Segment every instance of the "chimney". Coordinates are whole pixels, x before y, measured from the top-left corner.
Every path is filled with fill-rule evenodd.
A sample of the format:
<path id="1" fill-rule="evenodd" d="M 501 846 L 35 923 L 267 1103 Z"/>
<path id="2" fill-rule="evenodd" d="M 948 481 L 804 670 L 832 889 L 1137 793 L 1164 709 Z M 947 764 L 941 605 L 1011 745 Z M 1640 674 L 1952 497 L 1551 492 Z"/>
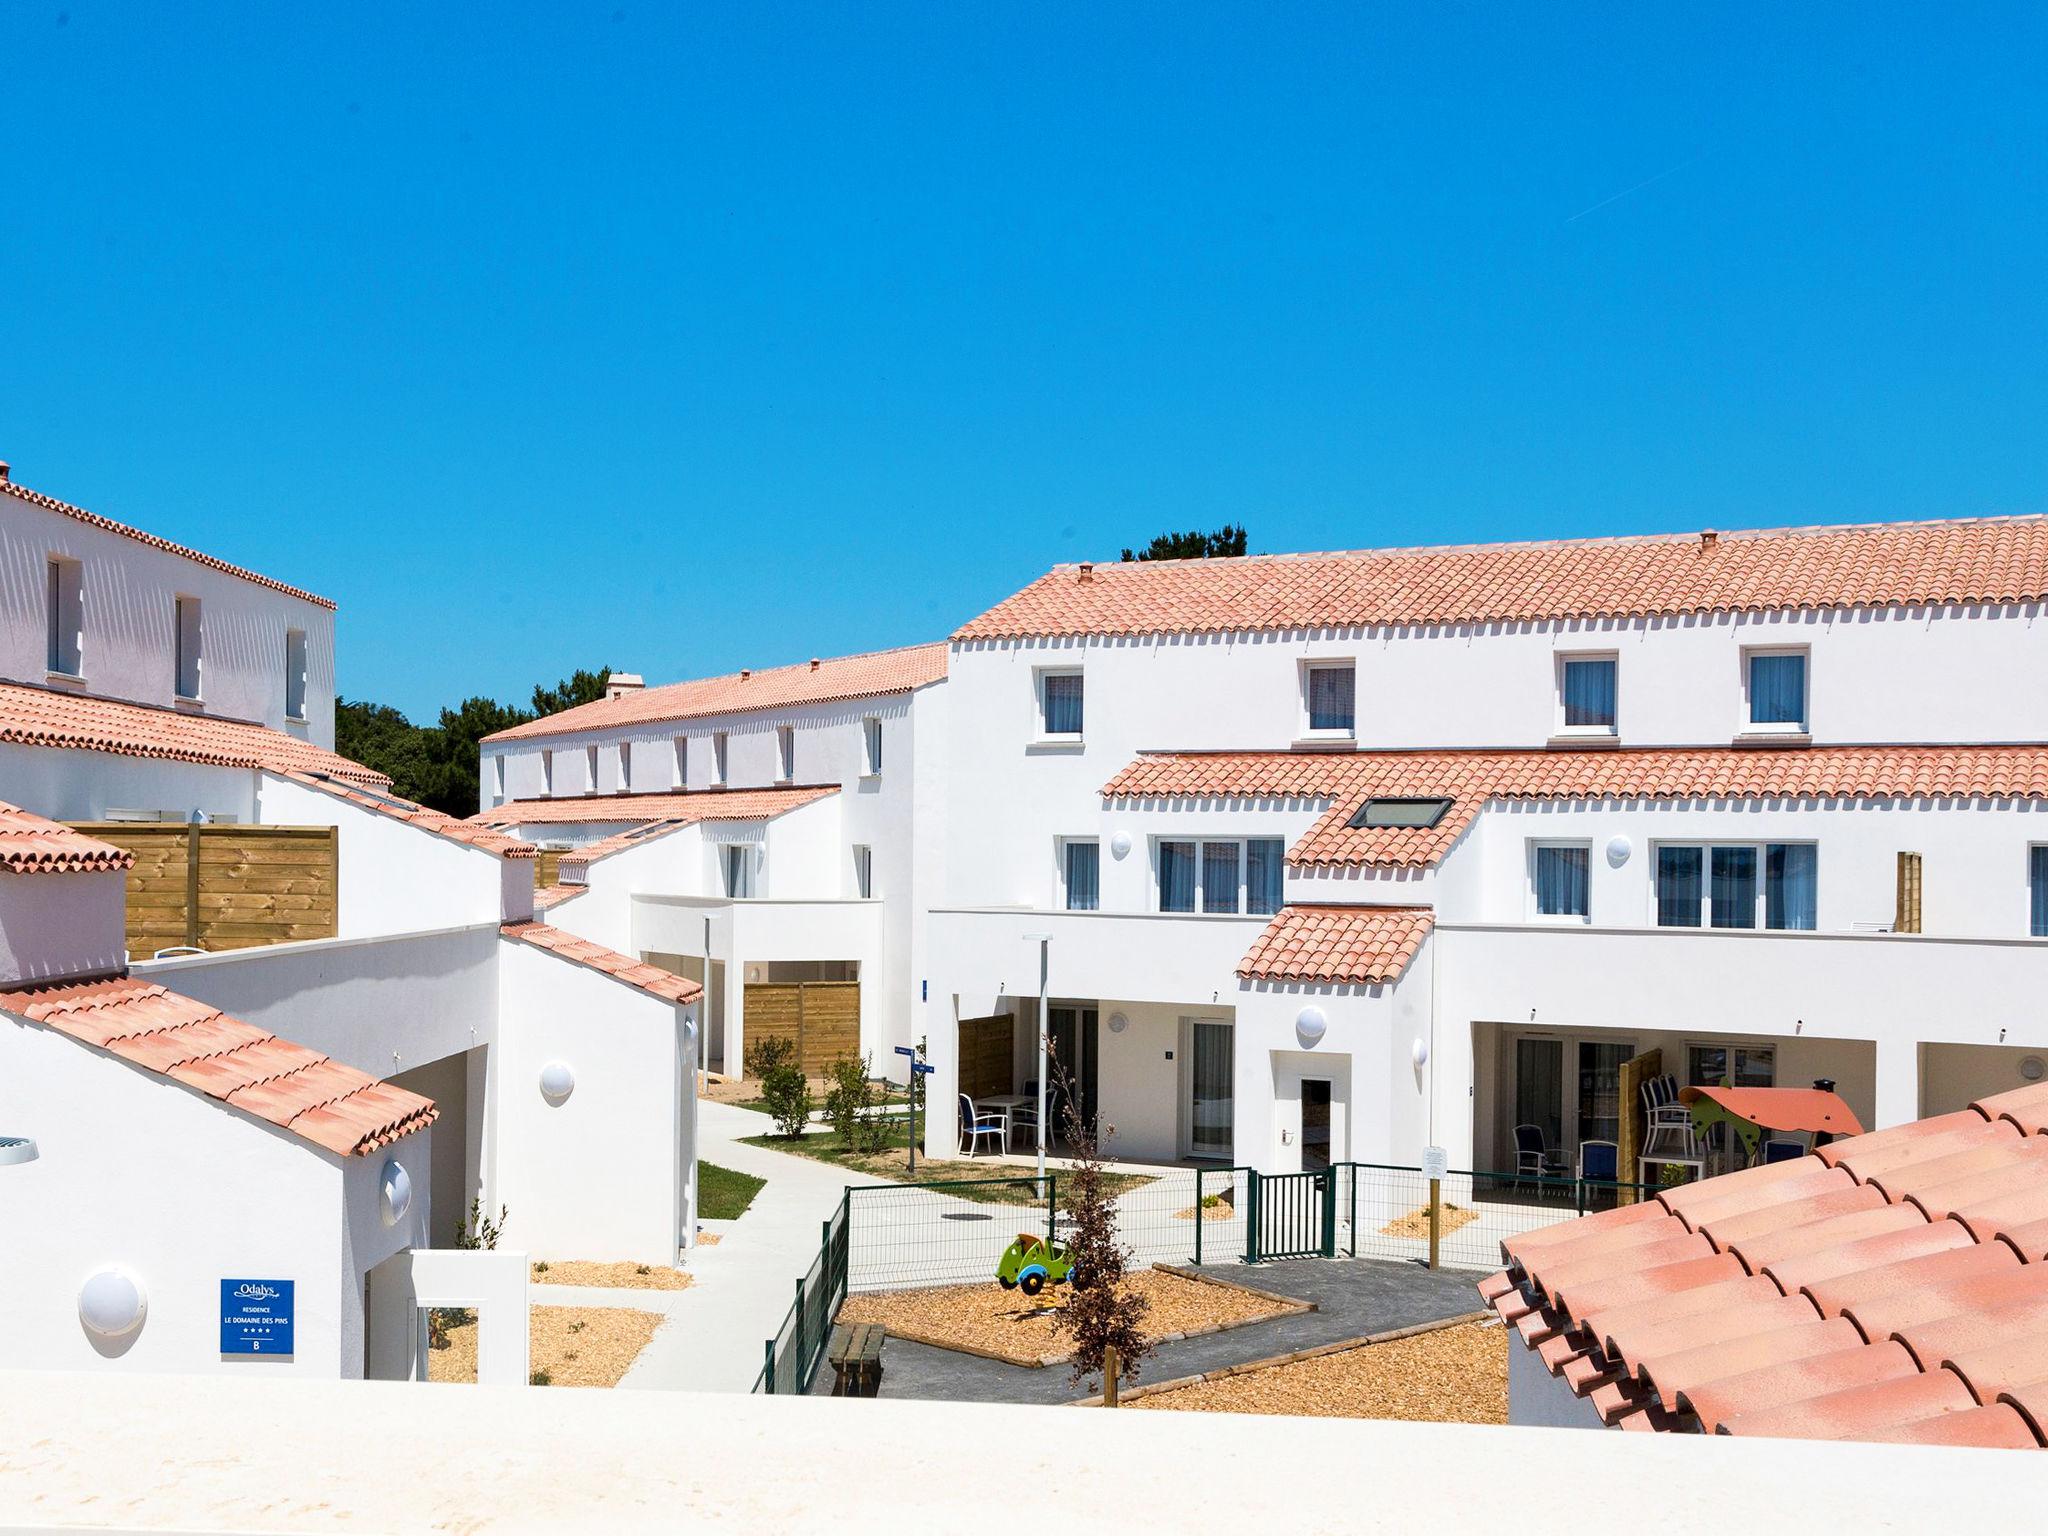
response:
<path id="1" fill-rule="evenodd" d="M 1700 534 L 1700 546 L 1702 550 L 1711 550 L 1717 547 L 1718 539 L 1717 530 L 1707 529 Z"/>
<path id="2" fill-rule="evenodd" d="M 809 667 L 812 672 L 816 672 L 820 667 L 820 660 L 814 657 L 810 659 Z"/>
<path id="3" fill-rule="evenodd" d="M 7 481 L 10 477 L 10 467 L 6 461 L 0 461 L 0 481 Z"/>
<path id="4" fill-rule="evenodd" d="M 1085 583 L 1092 581 L 1093 562 L 1080 562 L 1078 569 L 1078 581 Z"/>
<path id="5" fill-rule="evenodd" d="M 742 682 L 746 681 L 751 678 L 751 669 L 741 669 L 739 676 Z"/>
<path id="6" fill-rule="evenodd" d="M 605 695 L 606 699 L 617 699 L 644 689 L 644 678 L 638 674 L 613 672 L 609 677 L 606 686 Z"/>

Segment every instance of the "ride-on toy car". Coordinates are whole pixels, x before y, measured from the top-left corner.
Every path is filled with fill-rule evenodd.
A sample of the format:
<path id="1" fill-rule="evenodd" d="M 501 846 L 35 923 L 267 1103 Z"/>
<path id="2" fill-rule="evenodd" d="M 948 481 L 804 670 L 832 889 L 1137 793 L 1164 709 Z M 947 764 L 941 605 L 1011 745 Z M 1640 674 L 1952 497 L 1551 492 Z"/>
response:
<path id="1" fill-rule="evenodd" d="M 999 1264 L 996 1278 L 1005 1289 L 1021 1289 L 1027 1297 L 1036 1297 L 1046 1285 L 1072 1281 L 1077 1289 L 1085 1288 L 1085 1278 L 1075 1270 L 1066 1246 L 1029 1233 L 1022 1233 L 1006 1250 Z"/>

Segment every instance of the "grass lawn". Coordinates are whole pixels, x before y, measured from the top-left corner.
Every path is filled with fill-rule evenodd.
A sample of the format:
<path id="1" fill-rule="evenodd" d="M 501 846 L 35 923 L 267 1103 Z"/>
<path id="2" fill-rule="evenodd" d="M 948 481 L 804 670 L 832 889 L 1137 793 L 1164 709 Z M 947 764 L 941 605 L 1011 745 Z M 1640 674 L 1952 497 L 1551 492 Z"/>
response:
<path id="1" fill-rule="evenodd" d="M 698 1216 L 703 1219 L 730 1220 L 742 1216 L 766 1181 L 761 1178 L 700 1161 L 698 1168 Z"/>
<path id="2" fill-rule="evenodd" d="M 975 1199 L 993 1203 L 1038 1204 L 1039 1198 L 1031 1169 L 986 1159 L 918 1159 L 914 1177 L 909 1167 L 907 1149 L 900 1143 L 874 1155 L 850 1153 L 837 1133 L 824 1130 L 793 1139 L 774 1134 L 744 1138 L 746 1144 L 829 1162 L 866 1177 L 901 1182 L 930 1182 L 1007 1180 L 1008 1189 L 991 1188 L 977 1193 Z M 1154 1181 L 1150 1176 L 1107 1172 L 1103 1177 L 1106 1192 L 1114 1196 Z M 1056 1177 L 1061 1171 L 1055 1168 L 1048 1171 Z"/>

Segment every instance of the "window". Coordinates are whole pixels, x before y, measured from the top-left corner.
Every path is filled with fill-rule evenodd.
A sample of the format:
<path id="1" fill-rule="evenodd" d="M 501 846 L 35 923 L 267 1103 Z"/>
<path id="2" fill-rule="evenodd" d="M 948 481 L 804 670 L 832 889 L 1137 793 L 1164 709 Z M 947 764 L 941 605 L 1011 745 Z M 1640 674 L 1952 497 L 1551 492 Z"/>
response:
<path id="1" fill-rule="evenodd" d="M 592 743 L 586 749 L 586 778 L 585 793 L 596 794 L 599 787 L 599 747 Z"/>
<path id="2" fill-rule="evenodd" d="M 794 727 L 785 725 L 777 728 L 777 748 L 778 780 L 786 783 L 794 780 Z"/>
<path id="3" fill-rule="evenodd" d="M 175 691 L 178 698 L 194 701 L 201 699 L 202 675 L 202 615 L 200 598 L 180 595 L 175 600 Z"/>
<path id="4" fill-rule="evenodd" d="M 307 698 L 307 638 L 304 630 L 288 629 L 286 633 L 285 690 L 285 714 L 288 719 L 302 721 L 306 718 Z"/>
<path id="5" fill-rule="evenodd" d="M 748 844 L 721 844 L 721 857 L 724 893 L 729 898 L 740 899 L 751 898 L 755 893 L 756 871 L 756 846 Z"/>
<path id="6" fill-rule="evenodd" d="M 1077 670 L 1040 672 L 1041 735 L 1050 738 L 1080 738 L 1083 732 L 1084 710 L 1083 675 Z"/>
<path id="7" fill-rule="evenodd" d="M 1775 1048 L 1770 1046 L 1715 1046 L 1691 1045 L 1687 1052 L 1687 1085 L 1693 1086 L 1773 1087 L 1775 1078 Z"/>
<path id="8" fill-rule="evenodd" d="M 554 795 L 553 749 L 541 749 L 541 764 L 543 795 L 550 796 Z"/>
<path id="9" fill-rule="evenodd" d="M 1811 931 L 1817 924 L 1817 848 L 1811 844 L 1767 844 L 1763 845 L 1659 846 L 1656 855 L 1656 919 L 1658 926 Z"/>
<path id="10" fill-rule="evenodd" d="M 882 770 L 882 723 L 879 717 L 865 717 L 863 724 L 864 736 L 864 773 L 868 776 L 878 776 Z"/>
<path id="11" fill-rule="evenodd" d="M 47 563 L 47 671 L 70 678 L 82 675 L 82 565 L 77 561 L 51 555 Z"/>
<path id="12" fill-rule="evenodd" d="M 716 732 L 712 739 L 713 754 L 712 775 L 712 785 L 723 786 L 727 783 L 728 738 L 727 732 Z"/>
<path id="13" fill-rule="evenodd" d="M 2030 914 L 2030 934 L 2035 937 L 2048 937 L 2048 845 L 2031 847 L 2029 856 L 2031 909 Z"/>
<path id="14" fill-rule="evenodd" d="M 868 845 L 854 845 L 852 851 L 855 895 L 861 899 L 872 899 L 874 895 L 872 847 Z"/>
<path id="15" fill-rule="evenodd" d="M 1065 909 L 1073 911 L 1094 911 L 1099 909 L 1099 843 L 1092 839 L 1067 839 L 1062 842 L 1062 863 Z"/>
<path id="16" fill-rule="evenodd" d="M 1808 656 L 1805 650 L 1791 651 L 1754 651 L 1747 653 L 1748 724 L 1750 730 L 1801 733 L 1807 731 L 1808 705 Z"/>
<path id="17" fill-rule="evenodd" d="M 502 802 L 505 796 L 506 762 L 504 754 L 496 754 L 491 757 L 493 795 L 496 802 Z"/>
<path id="18" fill-rule="evenodd" d="M 1540 918 L 1588 921 L 1590 916 L 1589 897 L 1590 844 L 1539 844 L 1533 846 L 1532 869 L 1535 914 Z"/>
<path id="19" fill-rule="evenodd" d="M 616 766 L 617 782 L 621 790 L 630 791 L 633 787 L 633 751 L 631 742 L 620 742 L 617 748 L 617 761 Z"/>
<path id="20" fill-rule="evenodd" d="M 686 790 L 688 779 L 688 738 L 684 735 L 677 735 L 672 739 L 674 788 Z"/>
<path id="21" fill-rule="evenodd" d="M 1308 731 L 1310 735 L 1348 737 L 1355 735 L 1355 664 L 1349 661 L 1304 663 L 1304 690 Z"/>
<path id="22" fill-rule="evenodd" d="M 1160 912 L 1271 915 L 1281 906 L 1281 868 L 1285 841 L 1275 838 L 1158 841 L 1157 847 L 1158 895 Z"/>
<path id="23" fill-rule="evenodd" d="M 1424 829 L 1436 827 L 1452 805 L 1450 799 L 1434 798 L 1382 798 L 1367 800 L 1347 823 L 1354 829 L 1379 830 L 1404 829 Z"/>
<path id="24" fill-rule="evenodd" d="M 1612 735 L 1616 733 L 1618 660 L 1611 656 L 1564 656 L 1559 659 L 1558 682 L 1559 687 L 1560 731 L 1565 734 Z"/>

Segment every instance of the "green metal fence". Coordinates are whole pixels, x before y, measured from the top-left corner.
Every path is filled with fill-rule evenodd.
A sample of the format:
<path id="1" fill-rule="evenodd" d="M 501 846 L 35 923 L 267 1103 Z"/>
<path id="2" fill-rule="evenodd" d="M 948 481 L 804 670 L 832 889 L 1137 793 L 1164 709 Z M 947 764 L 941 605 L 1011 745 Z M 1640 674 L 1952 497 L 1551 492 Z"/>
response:
<path id="1" fill-rule="evenodd" d="M 766 1341 L 763 1368 L 752 1389 L 759 1394 L 801 1394 L 807 1391 L 828 1342 L 834 1317 L 846 1294 L 850 1235 L 848 1202 L 843 1196 L 839 1210 L 823 1223 L 820 1248 L 805 1275 L 797 1280 L 794 1302 L 775 1335 Z"/>

